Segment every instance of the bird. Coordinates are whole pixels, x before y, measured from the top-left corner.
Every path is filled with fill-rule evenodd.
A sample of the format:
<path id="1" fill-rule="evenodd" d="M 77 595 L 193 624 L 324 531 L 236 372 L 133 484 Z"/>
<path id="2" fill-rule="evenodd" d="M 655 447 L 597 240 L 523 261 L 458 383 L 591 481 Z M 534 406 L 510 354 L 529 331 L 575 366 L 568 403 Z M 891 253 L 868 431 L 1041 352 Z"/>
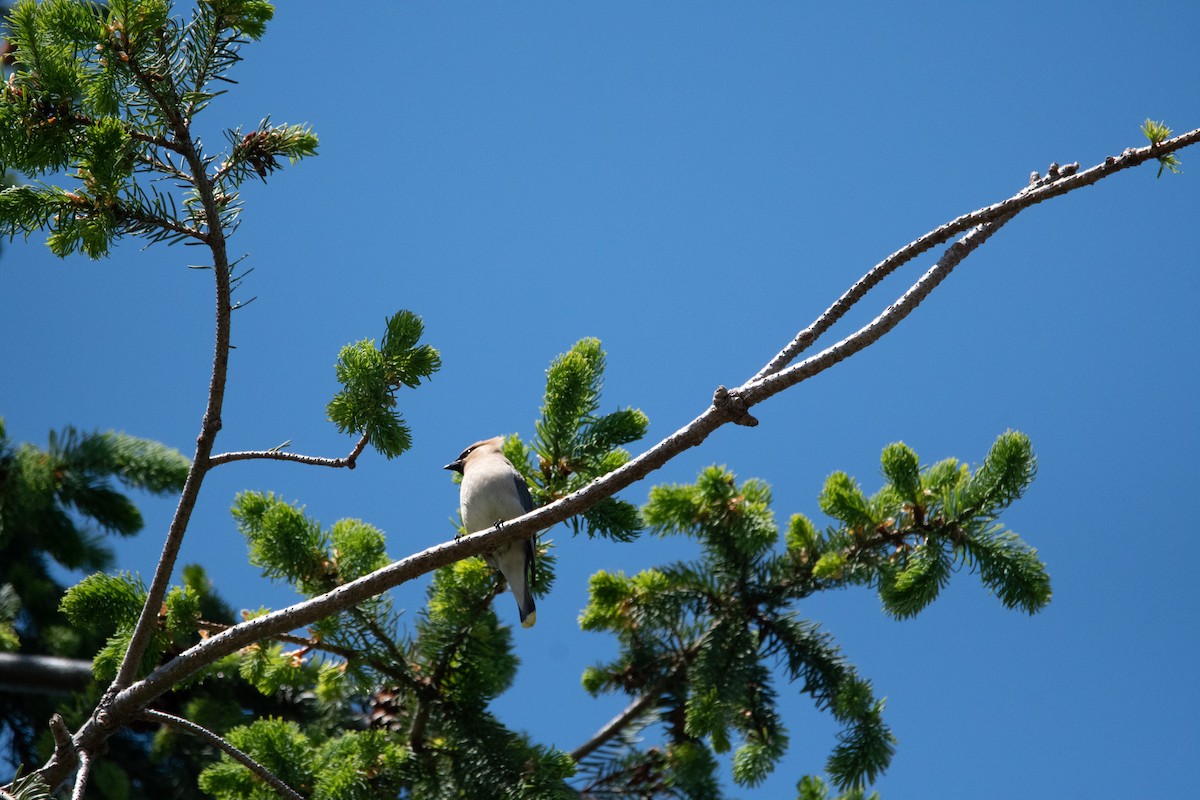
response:
<path id="1" fill-rule="evenodd" d="M 462 452 L 457 459 L 443 468 L 462 474 L 460 490 L 460 508 L 463 524 L 467 534 L 485 530 L 533 510 L 534 504 L 526 481 L 502 452 L 503 435 L 473 443 Z M 529 628 L 536 623 L 536 609 L 531 587 L 534 576 L 534 545 L 532 537 L 505 544 L 483 556 L 489 566 L 500 571 L 506 580 L 517 603 L 522 627 Z"/>

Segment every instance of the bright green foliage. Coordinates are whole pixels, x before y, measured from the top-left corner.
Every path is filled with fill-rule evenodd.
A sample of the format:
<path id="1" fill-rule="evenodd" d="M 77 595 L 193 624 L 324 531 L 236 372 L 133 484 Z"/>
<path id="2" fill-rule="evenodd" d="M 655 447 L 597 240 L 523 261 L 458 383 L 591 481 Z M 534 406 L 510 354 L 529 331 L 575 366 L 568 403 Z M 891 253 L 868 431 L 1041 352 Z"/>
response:
<path id="1" fill-rule="evenodd" d="M 337 522 L 331 527 L 329 535 L 335 567 L 345 581 L 353 580 L 389 564 L 383 533 L 375 527 L 356 519 L 344 519 Z"/>
<path id="2" fill-rule="evenodd" d="M 1021 496 L 1036 474 L 1036 461 L 1028 437 L 1011 430 L 998 438 L 981 464 L 974 472 L 950 459 L 921 472 L 918 501 L 905 501 L 894 486 L 885 487 L 871 501 L 870 533 L 857 548 L 856 561 L 860 566 L 870 562 L 876 571 L 877 587 L 886 611 L 900 618 L 914 615 L 935 599 L 955 567 L 965 564 L 978 570 L 982 581 L 1008 608 L 1019 608 L 1033 614 L 1049 601 L 1051 592 L 1048 576 L 1035 551 L 996 521 L 1000 512 Z"/>
<path id="3" fill-rule="evenodd" d="M 162 494 L 181 488 L 190 464 L 181 454 L 158 443 L 116 432 L 83 434 L 70 427 L 49 436 L 49 446 L 43 449 L 31 444 L 16 445 L 7 439 L 0 421 L 0 585 L 8 584 L 19 599 L 23 612 L 18 630 L 28 646 L 27 652 L 78 655 L 95 650 L 76 649 L 80 636 L 58 615 L 58 602 L 63 590 L 50 575 L 46 557 L 69 569 L 102 569 L 111 563 L 111 550 L 90 524 L 105 532 L 131 536 L 142 528 L 143 518 L 130 499 L 113 485 L 118 481 L 126 487 Z M 49 647 L 50 639 L 63 646 Z"/>
<path id="4" fill-rule="evenodd" d="M 117 237 L 134 234 L 155 241 L 205 240 L 212 224 L 231 229 L 240 211 L 238 188 L 250 176 L 263 178 L 279 167 L 279 157 L 293 161 L 315 154 L 317 139 L 306 126 L 272 126 L 265 120 L 247 134 L 239 128 L 225 132 L 230 150 L 223 156 L 205 154 L 190 129 L 194 118 L 222 91 L 213 88 L 236 62 L 241 43 L 261 36 L 274 8 L 262 0 L 210 0 L 198 3 L 187 22 L 173 15 L 166 0 L 120 0 L 101 5 L 79 0 L 21 0 L 12 9 L 5 36 L 15 45 L 19 62 L 0 95 L 0 168 L 35 177 L 68 172 L 75 185 L 65 187 L 41 183 L 11 188 L 0 194 L 0 231 L 11 236 L 48 230 L 48 246 L 61 257 L 80 250 L 95 259 L 106 254 Z M 141 174 L 189 186 L 178 195 L 141 178 Z"/>
<path id="5" fill-rule="evenodd" d="M 1147 118 L 1141 128 L 1142 133 L 1149 139 L 1152 145 L 1157 145 L 1170 138 L 1173 132 L 1164 122 L 1151 120 Z M 1160 178 L 1165 168 L 1173 173 L 1177 174 L 1181 173 L 1181 162 L 1175 154 L 1170 153 L 1157 158 L 1161 166 L 1156 177 Z"/>
<path id="6" fill-rule="evenodd" d="M 382 531 L 359 520 L 340 520 L 327 530 L 304 514 L 304 510 L 269 493 L 243 492 L 237 496 L 232 511 L 240 532 L 247 538 L 251 563 L 261 568 L 265 576 L 285 581 L 304 595 L 313 596 L 327 592 L 388 563 Z M 381 658 L 394 660 L 395 643 L 390 638 L 395 622 L 389 597 L 382 595 L 313 625 L 313 637 L 341 648 L 360 649 L 373 643 L 382 649 Z M 243 652 L 242 675 L 266 694 L 272 694 L 284 686 L 305 686 L 316 680 L 322 665 L 310 662 L 308 652 L 285 652 L 279 648 L 264 647 Z M 350 681 L 342 687 L 349 691 L 368 678 L 360 663 L 350 670 Z M 326 680 L 326 690 L 335 687 Z"/>
<path id="7" fill-rule="evenodd" d="M 362 576 L 389 563 L 384 547 L 384 536 L 380 530 L 360 520 L 344 519 L 337 522 L 326 532 L 318 522 L 307 517 L 301 508 L 285 502 L 272 493 L 242 492 L 237 495 L 232 511 L 240 532 L 247 538 L 251 563 L 261 568 L 266 576 L 286 580 L 303 594 L 316 595 Z"/>
<path id="8" fill-rule="evenodd" d="M 700 559 L 645 571 L 631 577 L 599 571 L 591 580 L 589 604 L 579 619 L 584 630 L 613 632 L 622 646 L 616 660 L 587 669 L 583 683 L 588 692 L 618 691 L 657 698 L 640 725 L 659 720 L 665 727 L 667 753 L 686 747 L 716 754 L 732 752 L 733 779 L 743 786 L 755 786 L 771 772 L 787 748 L 788 735 L 775 704 L 779 674 L 844 726 L 825 765 L 832 781 L 853 799 L 889 765 L 895 742 L 882 716 L 884 704 L 817 624 L 796 617 L 796 603 L 815 592 L 851 585 L 875 585 L 889 614 L 908 617 L 928 605 L 960 566 L 972 566 L 1005 605 L 1035 612 L 1049 600 L 1049 582 L 1035 552 L 996 522 L 997 513 L 1019 498 L 1034 476 L 1036 463 L 1027 437 L 1011 431 L 1001 436 L 975 472 L 951 458 L 922 471 L 915 453 L 904 444 L 891 444 L 881 455 L 887 485 L 869 498 L 845 472 L 831 474 L 819 498 L 821 508 L 839 524 L 822 533 L 803 515 L 792 516 L 780 551 L 769 488 L 759 480 L 739 482 L 719 466 L 705 469 L 694 484 L 654 487 L 641 516 L 657 535 L 688 535 L 698 540 Z M 580 765 L 589 786 L 614 787 L 662 750 L 641 750 L 630 737 Z M 797 789 L 804 798 L 827 798 L 824 782 L 807 778 Z M 715 780 L 716 760 L 710 756 L 705 762 L 709 780 Z M 706 789 L 685 797 L 719 797 Z"/>
<path id="9" fill-rule="evenodd" d="M 243 650 L 239 668 L 241 677 L 265 695 L 272 696 L 286 687 L 309 685 L 316 682 L 318 667 L 310 660 L 295 652 L 286 652 L 280 644 L 264 645 L 252 645 Z"/>
<path id="10" fill-rule="evenodd" d="M 287 579 L 302 593 L 319 593 L 326 584 L 326 574 L 330 561 L 328 537 L 318 524 L 305 516 L 302 509 L 281 500 L 272 493 L 242 492 L 237 495 L 232 511 L 240 532 L 248 539 L 250 563 L 263 569 L 264 576 Z"/>
<path id="11" fill-rule="evenodd" d="M 112 680 L 127 648 L 132 631 L 145 600 L 146 590 L 142 581 L 127 573 L 112 575 L 97 572 L 67 590 L 62 598 L 60 609 L 74 626 L 109 637 L 93 661 L 93 670 L 98 680 Z M 153 668 L 166 648 L 172 644 L 187 646 L 196 642 L 202 595 L 192 587 L 174 587 L 166 598 L 161 624 L 140 664 L 139 670 L 143 675 Z"/>
<path id="12" fill-rule="evenodd" d="M 703 471 L 694 485 L 654 487 L 642 517 L 658 535 L 691 535 L 700 542 L 702 559 L 644 572 L 630 578 L 601 573 L 592 578 L 590 603 L 580 619 L 583 629 L 612 631 L 623 647 L 616 661 L 589 670 L 584 681 L 589 691 L 655 692 L 659 697 L 659 713 L 668 726 L 669 751 L 711 748 L 712 754 L 733 751 L 733 777 L 740 785 L 755 786 L 770 773 L 787 748 L 788 734 L 775 707 L 774 662 L 784 665 L 785 675 L 846 725 L 842 740 L 869 757 L 861 763 L 842 759 L 839 778 L 849 784 L 864 780 L 885 766 L 891 754 L 891 736 L 876 713 L 869 689 L 815 624 L 797 621 L 788 605 L 818 588 L 798 550 L 816 537 L 806 519 L 796 518 L 791 527 L 792 551 L 776 553 L 778 530 L 771 511 L 769 487 L 756 479 L 739 484 L 726 469 L 711 467 Z M 611 766 L 589 761 L 583 767 L 611 781 Z M 867 703 L 856 705 L 843 699 L 847 694 L 867 687 Z M 703 785 L 715 784 L 716 760 L 704 759 L 708 773 Z"/>
<path id="13" fill-rule="evenodd" d="M 437 571 L 429 591 L 428 609 L 417 623 L 418 637 L 413 647 L 423 671 L 439 677 L 444 697 L 466 705 L 484 705 L 507 689 L 515 678 L 518 662 L 512 651 L 512 634 L 510 628 L 501 624 L 489 606 L 498 588 L 490 570 L 481 559 L 468 559 Z"/>
<path id="14" fill-rule="evenodd" d="M 146 590 L 144 584 L 127 573 L 116 575 L 97 573 L 86 578 L 67 591 L 62 600 L 61 609 L 72 623 L 80 626 L 106 623 L 118 628 L 135 623 L 145 599 Z"/>
<path id="15" fill-rule="evenodd" d="M 115 576 L 97 572 L 70 588 L 62 598 L 61 609 L 74 626 L 98 629 L 109 636 L 105 644 L 93 660 L 93 671 L 98 680 L 110 680 L 114 677 L 129 643 L 129 638 L 145 600 L 146 591 L 144 583 L 125 572 Z M 153 668 L 166 644 L 166 637 L 159 632 L 153 638 L 139 666 L 139 672 L 144 674 Z"/>
<path id="16" fill-rule="evenodd" d="M 598 339 L 589 338 L 580 341 L 553 361 L 547 371 L 546 391 L 540 419 L 535 424 L 536 435 L 529 446 L 511 440 L 506 444 L 505 453 L 528 478 L 537 505 L 543 505 L 565 496 L 626 463 L 631 455 L 622 447 L 643 437 L 649 424 L 646 416 L 640 410 L 625 408 L 598 416 L 606 357 Z M 600 535 L 619 541 L 630 541 L 642 530 L 636 507 L 616 498 L 607 498 L 568 522 L 575 534 L 584 528 L 590 536 Z"/>
<path id="17" fill-rule="evenodd" d="M 378 349 L 373 340 L 364 340 L 342 348 L 336 368 L 337 378 L 344 388 L 327 405 L 328 416 L 341 432 L 366 435 L 373 447 L 389 459 L 399 455 L 411 447 L 411 432 L 396 409 L 396 393 L 401 386 L 416 388 L 422 379 L 428 379 L 441 365 L 439 352 L 428 344 L 418 344 L 424 328 L 420 317 L 403 310 L 386 320 L 386 332 Z"/>

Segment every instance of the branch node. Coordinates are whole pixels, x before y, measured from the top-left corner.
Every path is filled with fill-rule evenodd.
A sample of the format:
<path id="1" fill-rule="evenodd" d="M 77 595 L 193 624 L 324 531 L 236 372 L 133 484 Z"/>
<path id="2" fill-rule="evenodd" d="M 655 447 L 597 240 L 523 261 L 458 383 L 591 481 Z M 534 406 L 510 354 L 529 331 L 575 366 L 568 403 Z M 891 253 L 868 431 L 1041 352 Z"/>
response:
<path id="1" fill-rule="evenodd" d="M 728 390 L 723 384 L 714 391 L 713 406 L 730 421 L 736 424 L 751 427 L 758 426 L 758 420 L 748 412 L 746 403 L 737 390 Z"/>
<path id="2" fill-rule="evenodd" d="M 67 765 L 69 770 L 74 768 L 78 762 L 78 752 L 69 729 L 60 713 L 54 713 L 48 722 L 54 741 L 54 755 L 53 760 L 60 764 Z"/>

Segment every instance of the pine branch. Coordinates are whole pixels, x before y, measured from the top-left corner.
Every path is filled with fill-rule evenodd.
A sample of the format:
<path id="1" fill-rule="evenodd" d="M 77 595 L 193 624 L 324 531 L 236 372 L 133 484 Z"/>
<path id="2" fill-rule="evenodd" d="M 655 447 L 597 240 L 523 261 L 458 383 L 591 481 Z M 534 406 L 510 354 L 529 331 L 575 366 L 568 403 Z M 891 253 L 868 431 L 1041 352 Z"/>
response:
<path id="1" fill-rule="evenodd" d="M 305 800 L 304 797 L 247 754 L 230 743 L 222 737 L 203 727 L 186 719 L 151 709 L 146 709 L 139 714 L 142 718 L 173 726 L 192 734 L 225 753 L 251 771 L 269 785 L 282 797 L 292 800 Z"/>
<path id="2" fill-rule="evenodd" d="M 569 755 L 578 763 L 618 735 L 659 699 L 662 691 L 677 674 L 681 668 L 677 668 L 652 689 L 638 697 L 588 739 L 573 750 Z"/>
<path id="3" fill-rule="evenodd" d="M 577 763 L 620 734 L 642 714 L 649 707 L 660 699 L 665 691 L 681 676 L 708 640 L 718 625 L 719 620 L 714 619 L 706 629 L 691 644 L 677 653 L 674 665 L 650 688 L 607 723 L 587 740 L 571 752 L 571 756 Z"/>
<path id="4" fill-rule="evenodd" d="M 430 713 L 432 699 L 441 697 L 442 685 L 453 662 L 457 659 L 460 650 L 472 632 L 472 625 L 461 628 L 450 646 L 442 648 L 439 653 L 440 658 L 428 680 L 428 687 L 432 692 L 417 692 L 418 705 L 408 736 L 409 746 L 415 751 L 423 750 L 424 736 Z M 473 619 L 479 619 L 502 590 L 503 582 L 497 582 L 490 592 L 479 596 L 478 604 L 475 608 L 476 613 L 469 615 Z"/>

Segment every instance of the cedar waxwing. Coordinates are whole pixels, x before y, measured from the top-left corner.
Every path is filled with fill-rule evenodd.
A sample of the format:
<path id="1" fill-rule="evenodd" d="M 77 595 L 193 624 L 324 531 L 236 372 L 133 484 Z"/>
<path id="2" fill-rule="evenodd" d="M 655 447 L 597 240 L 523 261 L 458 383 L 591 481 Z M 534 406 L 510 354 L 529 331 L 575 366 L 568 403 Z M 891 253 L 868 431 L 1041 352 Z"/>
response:
<path id="1" fill-rule="evenodd" d="M 468 534 L 484 530 L 533 510 L 534 506 L 526 481 L 501 452 L 504 436 L 498 436 L 468 446 L 456 460 L 443 468 L 459 472 L 463 477 L 460 488 L 460 506 L 463 523 Z M 500 570 L 517 601 L 522 627 L 532 627 L 536 621 L 535 603 L 530 588 L 534 573 L 534 545 L 532 537 L 509 543 L 483 556 L 489 567 Z"/>

